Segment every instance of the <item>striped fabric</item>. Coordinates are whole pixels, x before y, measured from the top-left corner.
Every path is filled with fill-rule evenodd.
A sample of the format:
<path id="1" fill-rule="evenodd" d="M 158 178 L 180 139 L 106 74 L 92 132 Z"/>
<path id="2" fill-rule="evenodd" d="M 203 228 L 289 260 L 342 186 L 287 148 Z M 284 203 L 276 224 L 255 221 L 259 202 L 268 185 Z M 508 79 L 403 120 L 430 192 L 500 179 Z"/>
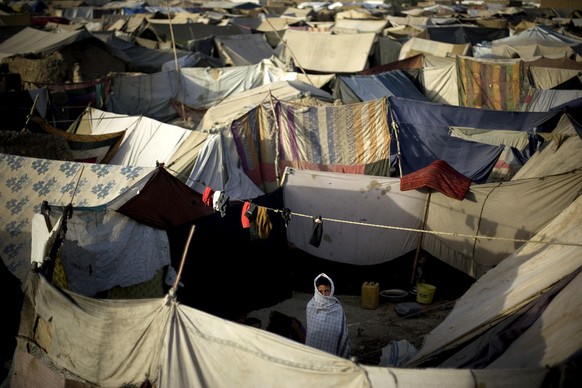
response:
<path id="1" fill-rule="evenodd" d="M 387 118 L 387 102 L 386 97 L 366 102 L 339 106 L 310 107 L 291 103 L 276 102 L 274 109 L 261 106 L 234 121 L 231 127 L 233 138 L 245 172 L 255 184 L 266 192 L 270 192 L 277 187 L 277 177 L 280 177 L 287 166 L 304 169 L 383 176 L 389 176 L 390 136 Z M 277 120 L 273 119 L 273 111 Z"/>
<path id="2" fill-rule="evenodd" d="M 296 167 L 301 165 L 308 166 L 312 169 L 364 173 L 364 166 L 389 157 L 389 149 L 390 137 L 387 119 L 387 100 L 383 98 L 366 102 L 339 106 L 315 107 L 305 107 L 283 103 L 278 103 L 276 109 L 280 134 L 279 139 L 280 153 L 279 158 L 282 164 Z"/>
<path id="3" fill-rule="evenodd" d="M 524 79 L 523 62 L 519 61 L 514 62 L 500 63 L 477 61 L 473 59 L 464 57 L 457 56 L 456 60 L 457 64 L 457 73 L 459 92 L 459 102 L 461 106 L 498 110 L 509 111 L 519 110 L 524 86 Z"/>

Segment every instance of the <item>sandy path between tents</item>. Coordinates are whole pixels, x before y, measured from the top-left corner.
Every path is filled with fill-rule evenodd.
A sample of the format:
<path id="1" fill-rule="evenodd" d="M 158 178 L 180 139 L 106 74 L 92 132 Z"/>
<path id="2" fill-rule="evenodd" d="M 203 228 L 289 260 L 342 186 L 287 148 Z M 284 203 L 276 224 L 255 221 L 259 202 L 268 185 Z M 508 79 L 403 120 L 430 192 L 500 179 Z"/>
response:
<path id="1" fill-rule="evenodd" d="M 422 345 L 424 336 L 443 321 L 453 306 L 453 302 L 449 301 L 439 300 L 427 305 L 420 305 L 423 309 L 421 313 L 408 316 L 399 316 L 395 310 L 396 303 L 392 303 L 381 299 L 378 308 L 374 310 L 365 309 L 361 308 L 361 296 L 345 295 L 347 296 L 337 295 L 346 313 L 352 353 L 362 364 L 371 365 L 378 365 L 382 354 L 382 348 L 388 345 L 391 340 L 407 340 L 419 349 Z M 293 297 L 274 306 L 250 312 L 247 316 L 261 319 L 263 330 L 268 326 L 270 311 L 276 310 L 287 315 L 297 317 L 305 326 L 305 307 L 312 295 L 307 293 L 293 292 Z M 415 302 L 414 297 L 409 296 L 403 303 Z"/>

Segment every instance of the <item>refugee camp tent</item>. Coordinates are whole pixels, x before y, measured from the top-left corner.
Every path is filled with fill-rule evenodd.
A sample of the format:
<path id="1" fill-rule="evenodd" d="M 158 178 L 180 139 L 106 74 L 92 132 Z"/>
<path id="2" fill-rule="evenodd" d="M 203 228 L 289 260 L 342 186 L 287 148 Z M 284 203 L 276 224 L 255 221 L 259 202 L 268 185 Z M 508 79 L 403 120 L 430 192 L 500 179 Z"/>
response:
<path id="1" fill-rule="evenodd" d="M 458 75 L 456 61 L 455 57 L 441 57 L 424 53 L 421 58 L 422 62 L 421 80 L 424 87 L 424 94 L 433 102 L 456 106 L 460 105 Z"/>
<path id="2" fill-rule="evenodd" d="M 255 64 L 259 63 L 263 60 L 270 58 L 274 55 L 274 51 L 262 34 L 238 34 L 240 35 L 215 36 L 214 38 L 217 48 L 218 55 L 226 66 L 241 66 Z"/>
<path id="3" fill-rule="evenodd" d="M 77 41 L 89 38 L 91 35 L 87 30 L 83 29 L 75 31 L 55 31 L 49 32 L 30 27 L 27 27 L 16 34 L 0 43 L 0 59 L 2 59 L 17 54 L 48 54 L 57 51 L 66 45 Z"/>
<path id="4" fill-rule="evenodd" d="M 236 119 L 230 127 L 244 171 L 258 186 L 269 192 L 279 187 L 284 170 L 287 166 L 303 169 L 383 176 L 389 176 L 390 172 L 389 150 L 390 136 L 387 119 L 386 98 L 346 105 L 312 105 L 307 107 L 295 101 L 275 101 L 273 107 L 262 105 L 255 109 Z M 259 131 L 255 131 L 258 122 Z"/>
<path id="5" fill-rule="evenodd" d="M 320 385 L 363 387 L 384 387 L 413 386 L 430 381 L 439 386 L 461 387 L 477 383 L 495 387 L 498 383 L 535 387 L 540 386 L 549 372 L 544 367 L 529 367 L 485 370 L 467 369 L 416 369 L 390 368 L 362 365 L 307 346 L 267 331 L 225 320 L 184 305 L 170 295 L 165 298 L 126 300 L 101 300 L 89 298 L 55 287 L 36 273 L 31 279 L 24 308 L 27 320 L 38 319 L 46 330 L 42 333 L 31 325 L 23 324 L 10 378 L 12 385 L 41 383 L 45 386 L 61 387 L 74 382 L 104 386 L 139 385 L 146 383 L 161 387 L 208 385 L 254 387 L 264 385 L 266 381 L 279 386 Z M 53 333 L 68 333 L 58 337 Z M 229 365 L 227 374 L 224 369 L 225 365 Z M 184 369 L 185 364 L 194 366 Z"/>
<path id="6" fill-rule="evenodd" d="M 112 76 L 111 89 L 107 103 L 107 110 L 114 113 L 133 115 L 147 114 L 148 117 L 164 121 L 183 113 L 176 107 L 175 103 L 185 105 L 190 109 L 205 111 L 219 102 L 232 95 L 272 82 L 296 77 L 295 73 L 290 75 L 275 64 L 272 60 L 265 59 L 256 64 L 219 68 L 187 67 L 181 68 L 179 72 L 173 69 L 167 71 L 148 74 L 119 73 Z"/>
<path id="7" fill-rule="evenodd" d="M 433 232 L 423 238 L 422 247 L 432 255 L 473 277 L 478 279 L 493 268 L 550 222 L 576 199 L 582 183 L 582 174 L 578 172 L 569 172 L 557 175 L 548 175 L 538 178 L 520 179 L 506 182 L 473 184 L 467 199 L 460 202 L 438 193 L 432 193 L 425 227 Z"/>
<path id="8" fill-rule="evenodd" d="M 418 88 L 404 71 L 400 70 L 395 70 L 373 75 L 341 75 L 336 78 L 336 84 L 334 88 L 334 97 L 341 99 L 345 103 L 351 103 L 359 101 L 367 101 L 381 98 L 385 96 L 397 96 L 424 101 L 428 101 L 428 98 L 421 93 Z"/>
<path id="9" fill-rule="evenodd" d="M 454 44 L 464 44 L 468 43 L 472 46 L 485 41 L 491 41 L 501 39 L 509 36 L 509 30 L 507 27 L 503 28 L 497 28 L 480 26 L 468 24 L 453 24 L 449 25 L 427 25 L 427 32 L 429 40 Z"/>
<path id="10" fill-rule="evenodd" d="M 460 173 L 470 178 L 477 183 L 486 182 L 503 149 L 503 146 L 472 142 L 450 136 L 450 127 L 455 126 L 489 129 L 501 129 L 526 132 L 536 127 L 539 132 L 551 132 L 551 125 L 545 129 L 543 124 L 559 116 L 559 112 L 524 112 L 500 111 L 451 106 L 395 97 L 389 97 L 391 126 L 396 126 L 398 133 L 398 143 L 392 146 L 394 151 L 399 146 L 401 169 L 403 175 L 419 170 L 437 159 L 444 160 Z"/>
<path id="11" fill-rule="evenodd" d="M 376 34 L 368 32 L 364 33 L 335 35 L 327 33 L 287 30 L 284 36 L 280 58 L 287 63 L 292 63 L 298 68 L 313 72 L 332 73 L 348 73 L 357 72 L 369 67 L 368 59 L 372 53 L 372 49 Z"/>
<path id="12" fill-rule="evenodd" d="M 582 42 L 582 38 L 573 37 L 562 34 L 555 31 L 549 27 L 542 25 L 536 25 L 508 37 L 491 41 L 489 46 L 482 45 L 475 51 L 474 56 L 481 56 L 490 55 L 495 57 L 510 58 L 515 55 L 525 60 L 531 60 L 541 56 L 554 58 L 563 57 L 570 57 L 580 50 Z"/>
<path id="13" fill-rule="evenodd" d="M 125 192 L 136 193 L 155 167 L 116 166 L 103 164 L 95 164 L 32 158 L 5 154 L 0 154 L 0 172 L 3 197 L 5 198 L 0 213 L 0 239 L 3 245 L 3 252 L 2 258 L 11 272 L 23 283 L 29 273 L 30 263 L 32 218 L 45 200 L 54 207 L 65 206 L 72 201 L 79 206 L 97 206 L 107 202 Z"/>
<path id="14" fill-rule="evenodd" d="M 148 28 L 152 29 L 166 42 L 172 43 L 172 38 L 179 47 L 185 48 L 190 40 L 192 41 L 210 37 L 249 34 L 250 32 L 240 28 L 235 25 L 218 25 L 207 23 L 195 22 L 171 24 L 167 23 L 162 23 L 150 21 Z"/>
<path id="15" fill-rule="evenodd" d="M 89 108 L 80 120 L 79 124 L 83 124 L 82 132 L 97 135 L 108 134 L 118 132 L 120 128 L 124 128 L 125 135 L 116 153 L 110 160 L 109 164 L 132 166 L 155 167 L 157 163 L 164 163 L 171 160 L 181 146 L 193 132 L 188 129 L 174 125 L 166 124 L 144 116 L 126 116 L 99 110 L 94 108 Z M 203 139 L 193 142 L 198 145 Z"/>
<path id="16" fill-rule="evenodd" d="M 221 127 L 229 124 L 235 119 L 239 117 L 263 103 L 271 104 L 271 98 L 282 101 L 292 100 L 298 98 L 310 96 L 320 100 L 332 102 L 334 98 L 328 93 L 303 81 L 293 81 L 279 80 L 279 81 L 268 83 L 261 86 L 249 89 L 244 92 L 231 95 L 208 109 L 197 129 L 202 131 Z"/>
<path id="17" fill-rule="evenodd" d="M 421 53 L 431 54 L 436 56 L 445 57 L 449 55 L 468 55 L 471 46 L 469 43 L 459 44 L 455 44 L 433 41 L 416 37 L 412 37 L 403 44 L 398 59 L 402 59 Z"/>
<path id="18" fill-rule="evenodd" d="M 428 193 L 415 190 L 409 191 L 400 191 L 400 178 L 394 178 L 287 168 L 283 178 L 284 206 L 290 210 L 292 218 L 287 229 L 287 238 L 295 247 L 318 257 L 338 262 L 357 265 L 371 265 L 389 261 L 404 255 L 417 248 L 419 235 L 411 231 L 421 226 Z M 316 217 L 322 217 L 321 232 L 326 237 L 314 242 L 314 227 Z"/>
<path id="19" fill-rule="evenodd" d="M 243 200 L 256 198 L 265 194 L 260 188 L 256 186 L 239 165 L 240 160 L 233 141 L 229 141 L 229 137 L 224 135 L 221 131 L 217 134 L 210 134 L 200 149 L 196 161 L 192 168 L 188 174 L 185 183 L 201 194 L 209 187 L 216 191 L 224 193 L 232 200 Z"/>
<path id="20" fill-rule="evenodd" d="M 206 133 L 192 131 L 179 126 L 161 123 L 143 116 L 129 116 L 112 113 L 89 107 L 70 129 L 77 137 L 88 136 L 89 140 L 99 134 L 103 136 L 114 136 L 119 128 L 123 128 L 121 142 L 107 160 L 107 163 L 119 165 L 134 165 L 154 166 L 158 163 L 164 163 L 174 174 L 184 181 L 189 174 L 207 137 Z M 70 137 L 75 135 L 67 134 L 62 136 Z"/>
<path id="21" fill-rule="evenodd" d="M 580 333 L 580 310 L 576 296 L 582 287 L 580 271 L 582 260 L 580 241 L 581 220 L 579 216 L 582 198 L 578 197 L 566 208 L 526 243 L 506 258 L 496 267 L 480 278 L 457 302 L 454 308 L 444 321 L 426 337 L 424 345 L 406 366 L 439 365 L 445 367 L 470 367 L 478 363 L 487 370 L 494 370 L 502 365 L 512 368 L 526 366 L 552 367 L 567 361 L 582 349 Z"/>

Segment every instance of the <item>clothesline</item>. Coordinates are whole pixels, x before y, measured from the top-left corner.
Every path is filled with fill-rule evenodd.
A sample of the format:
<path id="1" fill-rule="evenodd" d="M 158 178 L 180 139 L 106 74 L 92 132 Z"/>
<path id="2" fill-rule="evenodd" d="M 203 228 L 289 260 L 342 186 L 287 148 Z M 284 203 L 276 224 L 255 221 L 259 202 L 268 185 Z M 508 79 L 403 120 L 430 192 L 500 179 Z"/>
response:
<path id="1" fill-rule="evenodd" d="M 474 240 L 492 240 L 516 242 L 527 243 L 551 245 L 571 246 L 582 247 L 581 243 L 572 243 L 557 241 L 526 239 L 522 239 L 499 237 L 474 234 L 467 234 L 454 232 L 438 231 L 388 225 L 376 224 L 358 221 L 353 221 L 312 215 L 294 212 L 287 208 L 280 209 L 263 206 L 258 206 L 274 212 L 281 214 L 285 221 L 285 226 L 287 226 L 293 216 L 309 218 L 321 225 L 325 222 L 333 222 L 379 228 L 436 235 L 468 238 Z M 215 206 L 215 210 L 220 211 L 223 215 L 229 204 L 228 196 L 223 193 L 217 192 L 221 195 L 216 196 L 217 200 L 219 197 L 219 207 Z M 205 190 L 206 198 L 203 202 L 210 206 L 209 199 L 211 188 L 207 186 Z M 243 215 L 248 207 L 243 207 Z M 252 201 L 241 201 L 245 203 L 252 203 Z"/>

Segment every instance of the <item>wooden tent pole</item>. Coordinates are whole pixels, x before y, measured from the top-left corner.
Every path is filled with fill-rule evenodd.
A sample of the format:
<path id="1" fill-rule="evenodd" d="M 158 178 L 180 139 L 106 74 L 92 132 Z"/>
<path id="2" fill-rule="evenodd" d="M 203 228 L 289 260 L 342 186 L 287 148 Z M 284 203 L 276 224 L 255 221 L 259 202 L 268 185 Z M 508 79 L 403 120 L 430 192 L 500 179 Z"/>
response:
<path id="1" fill-rule="evenodd" d="M 420 255 L 421 247 L 424 235 L 422 232 L 419 238 L 416 252 L 415 257 L 413 264 L 411 279 L 411 287 L 414 287 L 416 280 L 416 273 Z M 425 204 L 424 215 L 421 227 L 421 231 L 425 229 L 431 195 L 431 192 L 429 188 L 429 192 Z"/>
<path id="2" fill-rule="evenodd" d="M 171 294 L 175 295 L 176 292 L 179 284 L 184 265 L 185 261 L 189 248 L 195 229 L 195 225 L 192 225 L 190 231 L 185 247 L 183 253 L 179 269 L 173 286 L 171 290 Z"/>
<path id="3" fill-rule="evenodd" d="M 277 186 L 280 187 L 281 183 L 280 175 L 279 170 L 279 139 L 280 129 L 275 109 L 275 102 L 271 90 L 269 90 L 270 101 L 270 105 L 271 111 L 273 115 L 273 119 L 275 123 L 276 132 L 275 133 L 275 164 L 274 162 Z"/>

